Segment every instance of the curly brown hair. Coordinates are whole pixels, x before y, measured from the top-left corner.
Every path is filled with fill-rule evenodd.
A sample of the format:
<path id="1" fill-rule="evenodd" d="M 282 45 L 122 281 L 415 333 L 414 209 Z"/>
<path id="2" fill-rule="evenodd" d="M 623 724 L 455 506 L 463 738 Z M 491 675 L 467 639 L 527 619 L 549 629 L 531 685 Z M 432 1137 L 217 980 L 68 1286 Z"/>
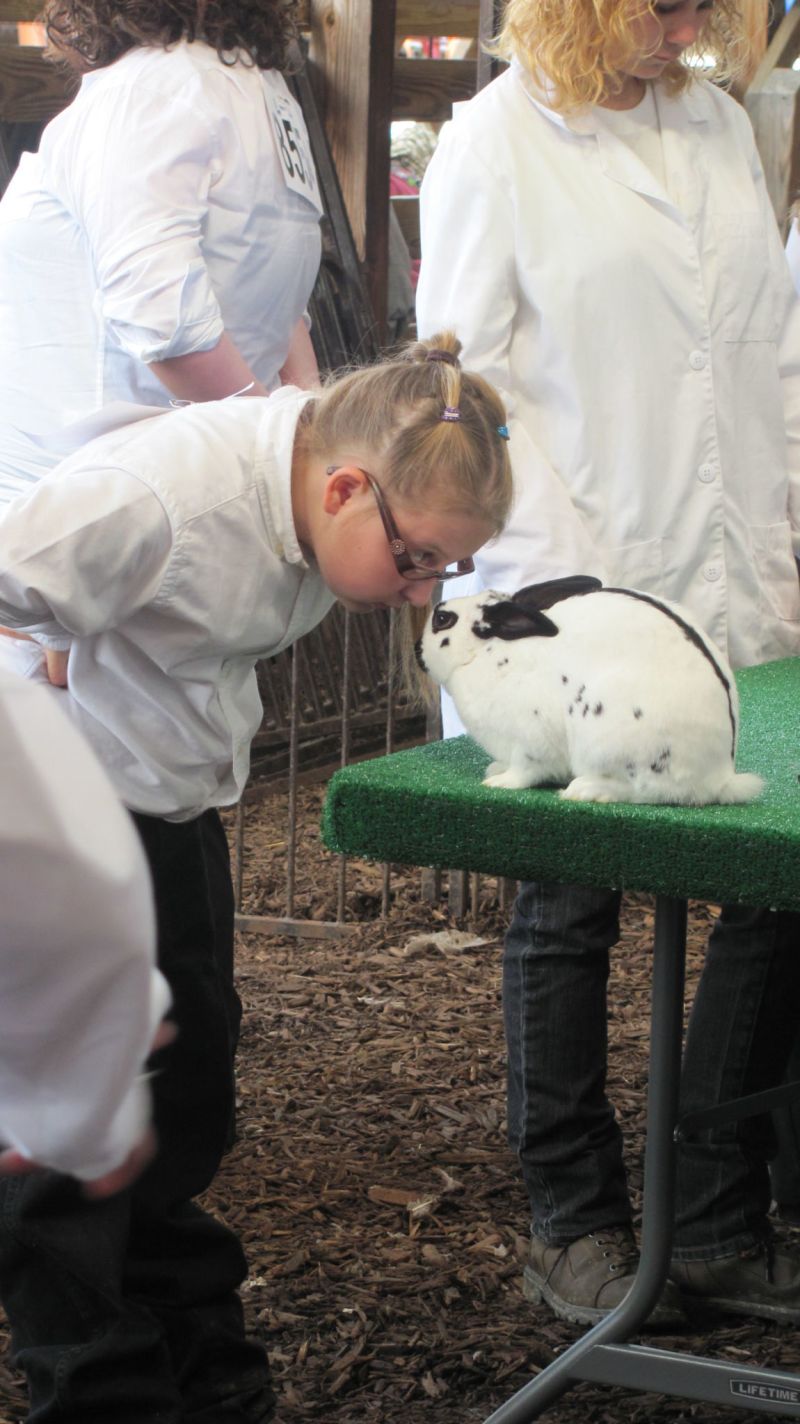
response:
<path id="1" fill-rule="evenodd" d="M 53 57 L 64 59 L 84 70 L 104 68 L 134 46 L 167 47 L 182 39 L 203 41 L 215 48 L 223 62 L 232 63 L 241 57 L 261 69 L 289 69 L 288 51 L 291 41 L 296 37 L 298 0 L 45 0 L 43 17 Z"/>

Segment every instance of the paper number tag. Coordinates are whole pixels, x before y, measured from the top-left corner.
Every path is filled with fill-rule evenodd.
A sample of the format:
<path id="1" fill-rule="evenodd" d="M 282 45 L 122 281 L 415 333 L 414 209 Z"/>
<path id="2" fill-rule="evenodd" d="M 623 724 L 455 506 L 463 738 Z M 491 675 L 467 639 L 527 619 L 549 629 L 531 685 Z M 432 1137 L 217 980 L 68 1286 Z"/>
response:
<path id="1" fill-rule="evenodd" d="M 288 93 L 270 90 L 267 95 L 267 105 L 272 123 L 284 178 L 289 188 L 310 200 L 317 209 L 322 210 L 316 174 L 310 151 L 307 132 L 300 108 Z"/>

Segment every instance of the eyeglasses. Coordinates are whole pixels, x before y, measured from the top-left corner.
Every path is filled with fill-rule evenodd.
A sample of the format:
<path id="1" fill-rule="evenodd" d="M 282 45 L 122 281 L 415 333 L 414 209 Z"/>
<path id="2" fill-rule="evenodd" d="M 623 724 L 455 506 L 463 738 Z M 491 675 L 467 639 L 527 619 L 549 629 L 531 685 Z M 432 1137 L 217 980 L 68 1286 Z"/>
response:
<path id="1" fill-rule="evenodd" d="M 382 490 L 376 480 L 366 470 L 356 466 L 364 476 L 372 490 L 397 570 L 405 580 L 415 581 L 435 580 L 443 581 L 461 576 L 474 571 L 474 562 L 471 556 L 458 560 L 454 570 L 433 568 L 424 563 L 415 560 L 408 551 L 406 543 L 400 534 Z M 337 466 L 330 466 L 327 471 L 328 475 L 335 473 Z"/>

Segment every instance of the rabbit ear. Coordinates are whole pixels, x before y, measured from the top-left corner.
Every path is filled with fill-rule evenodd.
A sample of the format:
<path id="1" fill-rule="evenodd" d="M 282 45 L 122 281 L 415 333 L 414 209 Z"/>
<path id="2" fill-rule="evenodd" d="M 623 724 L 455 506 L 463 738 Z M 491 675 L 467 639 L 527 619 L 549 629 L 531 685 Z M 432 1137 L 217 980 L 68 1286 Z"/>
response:
<path id="1" fill-rule="evenodd" d="M 553 637 L 559 632 L 558 628 L 546 615 L 535 608 L 527 609 L 511 599 L 485 604 L 481 609 L 481 619 L 473 624 L 473 631 L 477 637 L 486 639 L 494 637 L 507 640 L 536 636 Z"/>
<path id="2" fill-rule="evenodd" d="M 513 594 L 513 602 L 519 604 L 528 611 L 549 609 L 556 603 L 570 597 L 577 596 L 600 590 L 603 584 L 596 578 L 589 576 L 575 575 L 547 581 L 524 587 Z"/>

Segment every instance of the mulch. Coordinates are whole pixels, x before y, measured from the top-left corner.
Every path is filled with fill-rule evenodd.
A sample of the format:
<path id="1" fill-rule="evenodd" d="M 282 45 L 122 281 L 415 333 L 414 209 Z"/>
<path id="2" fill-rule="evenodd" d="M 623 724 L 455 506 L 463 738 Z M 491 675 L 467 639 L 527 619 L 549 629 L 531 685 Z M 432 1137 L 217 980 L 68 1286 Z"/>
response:
<path id="1" fill-rule="evenodd" d="M 520 1174 L 504 1139 L 504 1049 L 500 1007 L 500 960 L 505 911 L 499 910 L 494 882 L 482 883 L 476 916 L 455 928 L 444 910 L 422 902 L 419 871 L 393 871 L 391 914 L 380 920 L 381 871 L 372 865 L 351 862 L 346 882 L 352 934 L 338 942 L 241 935 L 237 973 L 245 1011 L 239 1059 L 238 1137 L 205 1201 L 241 1235 L 251 1267 L 244 1293 L 249 1328 L 267 1342 L 279 1393 L 280 1424 L 313 1419 L 332 1424 L 463 1424 L 483 1420 L 581 1332 L 524 1301 L 520 1287 L 528 1221 Z M 610 1089 L 625 1134 L 634 1200 L 640 1191 L 647 1053 L 652 906 L 644 896 L 627 900 L 610 995 Z M 742 1420 L 746 1411 L 582 1384 L 549 1410 L 546 1417 L 562 1424 L 667 1424 Z M 710 1333 L 658 1338 L 659 1346 L 800 1371 L 800 1340 L 795 1328 L 731 1320 Z M 243 907 L 251 913 L 280 913 L 286 855 L 280 796 L 249 807 Z M 338 866 L 317 844 L 321 788 L 305 787 L 299 796 L 302 844 L 298 862 L 295 914 L 325 920 L 335 913 Z M 0 1356 L 0 1424 L 21 1424 L 26 1411 L 19 1379 Z M 689 982 L 697 975 L 710 916 L 706 906 L 691 907 Z"/>

